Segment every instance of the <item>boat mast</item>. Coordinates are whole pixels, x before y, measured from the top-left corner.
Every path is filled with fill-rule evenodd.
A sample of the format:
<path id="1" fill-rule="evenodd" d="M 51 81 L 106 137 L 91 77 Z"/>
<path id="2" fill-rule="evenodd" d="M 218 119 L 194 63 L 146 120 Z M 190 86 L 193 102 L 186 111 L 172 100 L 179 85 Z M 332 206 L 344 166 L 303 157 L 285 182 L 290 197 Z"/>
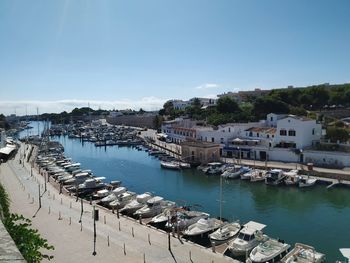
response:
<path id="1" fill-rule="evenodd" d="M 39 113 L 38 108 L 37 106 L 37 119 L 38 133 L 38 137 L 40 137 L 39 126 L 39 115 L 38 111 Z"/>
<path id="2" fill-rule="evenodd" d="M 220 199 L 217 201 L 220 203 L 219 206 L 219 219 L 222 220 L 222 202 L 223 204 L 222 195 L 222 186 L 223 188 L 222 181 L 222 176 L 220 176 Z"/>

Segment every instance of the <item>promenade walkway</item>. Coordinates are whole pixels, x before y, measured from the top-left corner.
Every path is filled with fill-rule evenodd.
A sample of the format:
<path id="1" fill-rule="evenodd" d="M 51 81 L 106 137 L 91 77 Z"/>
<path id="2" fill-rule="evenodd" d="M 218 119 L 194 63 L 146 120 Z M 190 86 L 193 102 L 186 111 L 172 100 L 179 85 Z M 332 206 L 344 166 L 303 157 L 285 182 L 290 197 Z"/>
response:
<path id="1" fill-rule="evenodd" d="M 31 177 L 31 168 L 29 163 L 19 164 L 19 153 L 16 158 L 0 165 L 0 180 L 7 190 L 11 200 L 11 212 L 22 214 L 26 217 L 32 219 L 33 227 L 38 229 L 44 238 L 56 248 L 48 253 L 54 256 L 53 262 L 105 262 L 136 262 L 143 263 L 147 262 L 176 263 L 188 262 L 211 263 L 238 262 L 218 253 L 214 253 L 210 250 L 189 242 L 182 241 L 174 237 L 170 236 L 171 251 L 168 250 L 168 237 L 165 233 L 141 224 L 124 216 L 118 219 L 116 215 L 105 209 L 99 209 L 100 220 L 96 222 L 97 235 L 96 246 L 96 256 L 91 255 L 94 251 L 93 234 L 93 220 L 92 215 L 93 207 L 86 202 L 83 203 L 83 211 L 81 215 L 81 202 L 76 202 L 75 197 L 61 194 L 50 184 L 45 187 L 44 178 L 33 168 Z M 41 194 L 41 207 L 39 210 L 39 187 Z M 23 144 L 18 152 L 23 152 L 25 148 Z"/>

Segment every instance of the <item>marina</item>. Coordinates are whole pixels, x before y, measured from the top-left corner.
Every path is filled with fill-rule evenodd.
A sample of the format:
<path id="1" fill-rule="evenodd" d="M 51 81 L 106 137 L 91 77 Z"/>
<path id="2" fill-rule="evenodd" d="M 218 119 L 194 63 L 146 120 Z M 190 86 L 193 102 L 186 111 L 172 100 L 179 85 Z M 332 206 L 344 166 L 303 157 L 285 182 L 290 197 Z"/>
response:
<path id="1" fill-rule="evenodd" d="M 223 186 L 223 216 L 231 221 L 237 219 L 243 223 L 253 219 L 267 225 L 267 232 L 269 236 L 286 240 L 290 244 L 300 242 L 312 245 L 319 251 L 327 255 L 327 259 L 332 258 L 339 258 L 338 247 L 348 245 L 347 237 L 341 234 L 341 230 L 330 233 L 322 233 L 323 238 L 315 238 L 314 234 L 319 237 L 322 235 L 317 231 L 322 225 L 326 225 L 327 221 L 321 218 L 327 216 L 328 220 L 336 220 L 337 224 L 341 224 L 345 227 L 349 218 L 348 195 L 348 189 L 336 187 L 336 189 L 328 190 L 322 185 L 316 185 L 311 189 L 304 190 L 290 187 L 275 187 L 262 184 L 255 184 L 239 180 L 225 180 Z M 108 180 L 120 180 L 129 190 L 137 193 L 150 192 L 176 202 L 180 201 L 201 206 L 200 210 L 207 212 L 213 217 L 218 215 L 219 180 L 219 176 L 207 176 L 202 172 L 195 169 L 183 170 L 173 170 L 161 169 L 158 158 L 151 156 L 146 152 L 127 147 L 97 148 L 90 143 L 84 143 L 61 136 L 59 140 L 65 148 L 65 155 L 82 164 L 82 169 L 91 169 L 96 176 L 104 176 Z M 334 235 L 340 243 L 334 242 L 330 243 L 326 241 Z M 307 235 L 301 234 L 306 230 L 313 234 Z M 342 213 L 342 218 L 337 218 L 338 213 Z"/>

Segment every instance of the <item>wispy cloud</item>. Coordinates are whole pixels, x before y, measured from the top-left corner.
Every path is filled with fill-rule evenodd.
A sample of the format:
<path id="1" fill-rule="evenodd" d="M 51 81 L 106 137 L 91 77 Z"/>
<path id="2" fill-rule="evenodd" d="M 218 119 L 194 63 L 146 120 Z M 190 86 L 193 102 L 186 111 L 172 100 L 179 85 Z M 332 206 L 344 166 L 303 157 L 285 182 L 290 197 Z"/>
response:
<path id="1" fill-rule="evenodd" d="M 36 101 L 32 100 L 24 101 L 0 101 L 0 113 L 7 115 L 16 113 L 18 115 L 27 115 L 36 114 L 37 107 L 40 113 L 59 113 L 65 111 L 69 112 L 75 108 L 85 107 L 89 106 L 95 110 L 100 108 L 105 110 L 122 109 L 129 109 L 138 110 L 141 108 L 148 111 L 155 110 L 159 110 L 168 99 L 166 99 L 155 97 L 145 97 L 137 100 L 133 100 L 127 99 L 108 101 L 102 100 L 84 100 L 72 99 L 52 101 Z"/>
<path id="2" fill-rule="evenodd" d="M 203 84 L 199 86 L 195 87 L 195 89 L 201 89 L 199 90 L 204 89 L 212 89 L 219 88 L 220 86 L 220 85 L 213 83 L 206 83 L 204 84 Z"/>

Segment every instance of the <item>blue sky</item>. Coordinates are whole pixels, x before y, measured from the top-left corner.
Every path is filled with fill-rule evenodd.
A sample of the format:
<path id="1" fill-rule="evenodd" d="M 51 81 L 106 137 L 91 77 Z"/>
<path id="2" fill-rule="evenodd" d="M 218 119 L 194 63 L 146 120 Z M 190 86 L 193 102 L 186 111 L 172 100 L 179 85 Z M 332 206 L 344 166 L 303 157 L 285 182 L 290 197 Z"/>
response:
<path id="1" fill-rule="evenodd" d="M 55 111 L 70 110 L 77 106 L 87 106 L 107 108 L 133 108 L 158 109 L 167 99 L 176 98 L 207 97 L 229 91 L 279 88 L 289 85 L 300 86 L 329 82 L 334 83 L 350 82 L 350 0 L 329 1 L 319 0 L 241 0 L 219 0 L 215 1 L 197 0 L 130 0 L 126 1 L 110 0 L 77 0 L 37 1 L 1 0 L 0 8 L 0 112 L 25 114 L 25 106 L 29 112 L 36 112 L 36 106 L 41 111 Z"/>

